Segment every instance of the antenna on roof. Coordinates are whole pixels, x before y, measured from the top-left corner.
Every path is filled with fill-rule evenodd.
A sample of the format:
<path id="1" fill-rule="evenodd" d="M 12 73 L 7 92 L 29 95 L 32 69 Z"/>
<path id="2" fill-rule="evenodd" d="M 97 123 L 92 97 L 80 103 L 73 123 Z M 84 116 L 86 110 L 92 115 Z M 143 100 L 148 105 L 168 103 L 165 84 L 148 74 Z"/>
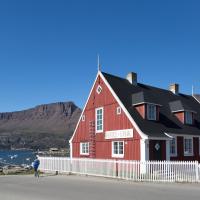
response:
<path id="1" fill-rule="evenodd" d="M 99 68 L 101 67 L 100 62 L 100 57 L 98 53 L 97 55 L 97 63 L 98 71 L 102 70 Z"/>
<path id="2" fill-rule="evenodd" d="M 192 97 L 194 94 L 194 86 L 192 84 Z"/>

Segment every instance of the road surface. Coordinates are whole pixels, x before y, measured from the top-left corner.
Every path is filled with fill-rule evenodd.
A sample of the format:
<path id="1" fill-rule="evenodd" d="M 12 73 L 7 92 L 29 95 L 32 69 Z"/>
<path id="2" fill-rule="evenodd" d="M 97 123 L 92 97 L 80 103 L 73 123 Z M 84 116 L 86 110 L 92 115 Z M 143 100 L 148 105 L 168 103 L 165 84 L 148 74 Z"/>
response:
<path id="1" fill-rule="evenodd" d="M 0 176 L 0 199 L 3 200 L 103 200 L 146 200 L 144 199 L 151 200 L 200 200 L 200 184 L 182 184 L 166 183 L 168 184 L 160 183 L 140 183 L 102 178 L 91 177 L 70 175 L 70 176 L 65 175 L 51 176 L 45 175 L 39 179 L 29 175 L 14 176 L 10 175 L 11 176 Z"/>

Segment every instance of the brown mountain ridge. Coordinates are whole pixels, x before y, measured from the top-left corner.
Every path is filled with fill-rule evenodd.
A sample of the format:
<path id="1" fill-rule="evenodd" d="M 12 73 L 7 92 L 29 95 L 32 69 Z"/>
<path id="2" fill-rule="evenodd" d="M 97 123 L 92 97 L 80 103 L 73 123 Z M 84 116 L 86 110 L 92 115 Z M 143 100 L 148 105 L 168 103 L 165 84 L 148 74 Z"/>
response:
<path id="1" fill-rule="evenodd" d="M 22 148 L 39 149 L 47 149 L 51 147 L 62 148 L 66 148 L 68 144 L 68 141 L 72 134 L 81 113 L 81 109 L 76 106 L 73 102 L 57 102 L 59 103 L 46 104 L 37 106 L 33 108 L 21 111 L 4 113 L 0 113 L 0 149 Z"/>

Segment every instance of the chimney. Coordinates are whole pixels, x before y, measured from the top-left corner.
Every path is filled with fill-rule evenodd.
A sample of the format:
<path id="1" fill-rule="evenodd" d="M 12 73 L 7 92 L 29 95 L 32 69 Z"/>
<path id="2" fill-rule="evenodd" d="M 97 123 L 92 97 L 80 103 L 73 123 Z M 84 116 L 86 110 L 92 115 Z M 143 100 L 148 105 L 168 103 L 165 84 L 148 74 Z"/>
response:
<path id="1" fill-rule="evenodd" d="M 169 87 L 169 90 L 175 94 L 178 94 L 179 92 L 179 84 L 175 83 L 173 85 L 172 83 Z"/>
<path id="2" fill-rule="evenodd" d="M 131 72 L 127 74 L 126 78 L 131 84 L 136 85 L 137 85 L 137 73 Z"/>

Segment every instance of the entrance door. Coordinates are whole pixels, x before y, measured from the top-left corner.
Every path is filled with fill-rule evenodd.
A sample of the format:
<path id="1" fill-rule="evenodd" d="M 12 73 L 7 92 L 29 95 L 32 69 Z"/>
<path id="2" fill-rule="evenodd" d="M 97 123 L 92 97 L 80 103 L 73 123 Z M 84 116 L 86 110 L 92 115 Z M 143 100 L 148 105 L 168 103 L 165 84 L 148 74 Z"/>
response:
<path id="1" fill-rule="evenodd" d="M 160 140 L 151 140 L 149 146 L 150 147 L 149 150 L 150 160 L 165 160 L 166 158 L 165 142 L 166 141 Z"/>

